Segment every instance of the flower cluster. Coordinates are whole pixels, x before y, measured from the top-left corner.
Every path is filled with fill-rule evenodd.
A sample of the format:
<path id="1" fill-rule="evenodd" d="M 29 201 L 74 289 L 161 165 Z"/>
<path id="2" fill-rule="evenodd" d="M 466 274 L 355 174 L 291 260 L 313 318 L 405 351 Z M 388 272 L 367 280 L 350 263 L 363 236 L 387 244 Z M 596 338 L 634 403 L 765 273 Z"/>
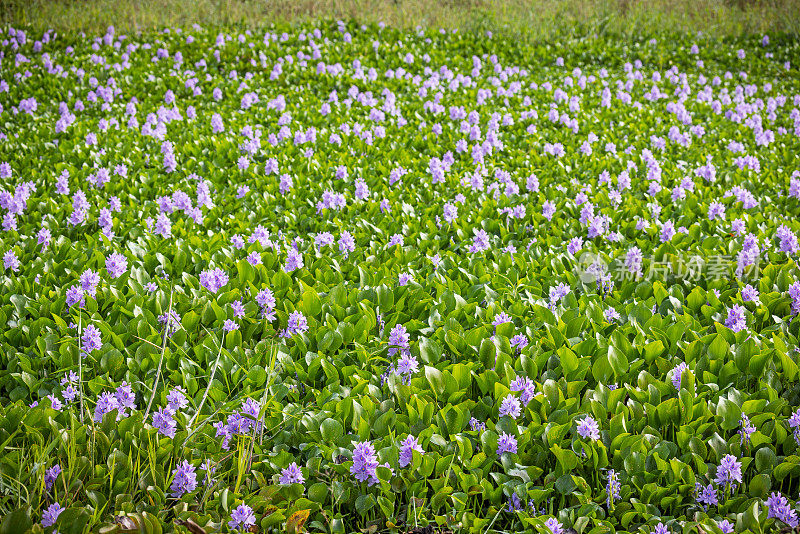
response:
<path id="1" fill-rule="evenodd" d="M 246 435 L 252 432 L 260 432 L 263 427 L 260 404 L 253 399 L 247 398 L 243 402 L 239 412 L 231 413 L 225 422 L 219 421 L 213 424 L 216 431 L 216 437 L 223 439 L 221 445 L 223 449 L 229 449 L 231 439 L 238 435 Z"/>
<path id="2" fill-rule="evenodd" d="M 768 518 L 774 518 L 782 522 L 793 529 L 797 527 L 800 523 L 795 509 L 790 505 L 788 500 L 780 493 L 773 492 L 766 501 L 766 504 L 768 508 Z"/>
<path id="3" fill-rule="evenodd" d="M 128 416 L 127 410 L 136 410 L 135 396 L 131 387 L 127 382 L 123 382 L 115 391 L 114 393 L 106 392 L 101 393 L 97 400 L 93 417 L 95 422 L 102 422 L 106 414 L 116 410 L 118 421 Z"/>
<path id="4" fill-rule="evenodd" d="M 181 386 L 177 386 L 168 392 L 166 397 L 167 401 L 167 405 L 160 408 L 152 414 L 152 426 L 161 434 L 170 438 L 174 438 L 177 431 L 177 422 L 175 418 L 179 413 L 181 409 L 185 408 L 189 402 L 186 396 L 186 392 Z"/>
<path id="5" fill-rule="evenodd" d="M 201 273 L 199 279 L 201 286 L 202 286 L 212 293 L 216 293 L 229 282 L 229 276 L 220 268 L 217 268 L 212 270 L 206 270 Z"/>

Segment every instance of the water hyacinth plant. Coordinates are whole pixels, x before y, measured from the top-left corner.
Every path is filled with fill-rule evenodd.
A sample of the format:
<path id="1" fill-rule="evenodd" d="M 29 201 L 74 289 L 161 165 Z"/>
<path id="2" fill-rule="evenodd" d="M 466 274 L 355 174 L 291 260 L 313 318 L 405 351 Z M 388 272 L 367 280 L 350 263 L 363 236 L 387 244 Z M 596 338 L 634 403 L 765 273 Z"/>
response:
<path id="1" fill-rule="evenodd" d="M 564 532 L 764 532 L 796 528 L 800 475 L 800 269 L 800 85 L 798 40 L 781 34 L 718 39 L 705 35 L 578 35 L 539 45 L 477 29 L 403 28 L 337 21 L 255 28 L 187 26 L 132 32 L 110 28 L 97 35 L 6 26 L 0 36 L 0 286 L 0 532 Z"/>

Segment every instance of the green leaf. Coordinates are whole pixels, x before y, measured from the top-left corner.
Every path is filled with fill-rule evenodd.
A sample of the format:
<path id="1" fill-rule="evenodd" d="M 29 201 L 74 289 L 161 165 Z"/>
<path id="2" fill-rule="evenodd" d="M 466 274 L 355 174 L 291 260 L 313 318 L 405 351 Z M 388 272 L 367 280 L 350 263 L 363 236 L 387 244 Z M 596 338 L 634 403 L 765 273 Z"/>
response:
<path id="1" fill-rule="evenodd" d="M 553 445 L 550 449 L 556 457 L 562 472 L 567 473 L 576 468 L 578 463 L 578 457 L 572 450 L 564 449 L 557 445 Z"/>
<path id="2" fill-rule="evenodd" d="M 555 484 L 555 488 L 560 494 L 565 495 L 572 493 L 577 487 L 574 481 L 572 476 L 569 474 L 564 474 L 556 480 Z"/>
<path id="3" fill-rule="evenodd" d="M 443 351 L 442 347 L 434 340 L 426 338 L 420 338 L 419 345 L 420 357 L 423 363 L 428 364 L 437 364 L 441 358 Z"/>
<path id="4" fill-rule="evenodd" d="M 721 334 L 716 334 L 714 338 L 708 347 L 708 353 L 711 358 L 714 359 L 724 360 L 727 356 L 730 351 L 730 346 Z"/>
<path id="5" fill-rule="evenodd" d="M 652 363 L 659 356 L 664 352 L 664 346 L 661 340 L 655 340 L 645 345 L 643 352 L 643 357 L 647 363 Z"/>
<path id="6" fill-rule="evenodd" d="M 33 522 L 30 516 L 30 508 L 18 508 L 5 516 L 0 524 L 0 534 L 18 534 L 23 533 L 32 527 Z"/>
<path id="7" fill-rule="evenodd" d="M 622 377 L 627 375 L 628 371 L 628 361 L 624 354 L 613 346 L 609 345 L 608 350 L 608 360 L 612 369 L 617 377 Z"/>
<path id="8" fill-rule="evenodd" d="M 324 504 L 327 498 L 328 494 L 328 487 L 325 483 L 317 482 L 310 487 L 308 491 L 309 499 L 320 504 Z"/>
<path id="9" fill-rule="evenodd" d="M 307 289 L 302 296 L 302 301 L 298 309 L 307 317 L 315 317 L 319 315 L 322 309 L 322 302 L 316 291 L 312 289 Z"/>
<path id="10" fill-rule="evenodd" d="M 741 409 L 734 403 L 723 397 L 721 397 L 718 402 L 717 407 L 717 416 L 722 417 L 723 421 L 722 420 L 721 428 L 725 430 L 732 430 L 738 427 L 741 416 Z"/>
<path id="11" fill-rule="evenodd" d="M 429 366 L 425 366 L 424 370 L 425 376 L 432 390 L 438 396 L 443 394 L 445 390 L 445 386 L 444 379 L 441 372 L 437 368 Z"/>
<path id="12" fill-rule="evenodd" d="M 579 362 L 577 357 L 573 351 L 566 347 L 560 347 L 557 352 L 566 377 L 569 379 L 579 366 Z"/>
<path id="13" fill-rule="evenodd" d="M 344 434 L 344 427 L 339 421 L 331 418 L 326 418 L 321 425 L 321 433 L 324 441 L 330 443 L 336 443 Z"/>

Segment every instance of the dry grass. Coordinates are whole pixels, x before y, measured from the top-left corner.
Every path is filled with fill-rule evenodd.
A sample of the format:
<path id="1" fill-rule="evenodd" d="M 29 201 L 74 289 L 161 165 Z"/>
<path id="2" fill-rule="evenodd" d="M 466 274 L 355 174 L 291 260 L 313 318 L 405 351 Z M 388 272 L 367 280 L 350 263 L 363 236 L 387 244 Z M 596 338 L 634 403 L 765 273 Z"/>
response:
<path id="1" fill-rule="evenodd" d="M 0 21 L 13 24 L 28 24 L 38 29 L 75 30 L 97 33 L 113 24 L 120 32 L 196 23 L 248 27 L 258 27 L 276 23 L 292 23 L 308 20 L 354 20 L 365 23 L 382 21 L 392 26 L 406 28 L 417 26 L 455 28 L 466 30 L 490 30 L 523 40 L 541 40 L 572 33 L 658 34 L 664 31 L 701 32 L 716 36 L 769 33 L 787 33 L 794 36 L 800 35 L 800 0 L 425 0 L 0 0 Z"/>

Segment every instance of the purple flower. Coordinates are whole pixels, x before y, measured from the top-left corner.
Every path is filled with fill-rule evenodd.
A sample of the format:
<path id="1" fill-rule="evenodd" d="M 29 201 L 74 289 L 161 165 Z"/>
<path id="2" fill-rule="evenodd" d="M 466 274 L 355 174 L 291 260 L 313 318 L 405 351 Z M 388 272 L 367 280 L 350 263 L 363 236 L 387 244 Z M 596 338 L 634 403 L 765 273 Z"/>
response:
<path id="1" fill-rule="evenodd" d="M 353 456 L 353 464 L 349 471 L 361 482 L 369 481 L 368 486 L 378 482 L 377 474 L 378 460 L 373 445 L 369 442 L 361 442 L 355 445 Z"/>
<path id="2" fill-rule="evenodd" d="M 667 220 L 662 226 L 661 235 L 661 242 L 669 242 L 676 233 L 675 229 L 674 224 L 671 220 Z"/>
<path id="3" fill-rule="evenodd" d="M 736 332 L 746 329 L 746 323 L 745 308 L 735 303 L 732 308 L 731 308 L 725 321 L 725 326 Z"/>
<path id="4" fill-rule="evenodd" d="M 216 293 L 229 282 L 229 276 L 221 269 L 217 268 L 218 269 L 208 270 L 201 272 L 199 279 L 201 285 L 211 292 Z"/>
<path id="5" fill-rule="evenodd" d="M 351 234 L 347 231 L 343 231 L 338 241 L 339 247 L 340 252 L 346 257 L 355 250 L 355 243 L 354 239 Z"/>
<path id="6" fill-rule="evenodd" d="M 402 247 L 404 243 L 404 236 L 401 234 L 395 234 L 393 235 L 392 235 L 387 245 L 387 248 L 390 248 L 396 245 L 400 245 Z"/>
<path id="7" fill-rule="evenodd" d="M 62 391 L 62 395 L 68 403 L 72 402 L 78 395 L 78 391 L 71 383 Z"/>
<path id="8" fill-rule="evenodd" d="M 618 476 L 615 470 L 611 469 L 607 475 L 607 484 L 606 488 L 607 496 L 607 505 L 610 509 L 613 505 L 614 501 L 621 499 L 621 484 Z"/>
<path id="9" fill-rule="evenodd" d="M 492 324 L 496 327 L 501 324 L 509 323 L 513 322 L 513 318 L 509 315 L 504 312 L 502 312 L 495 316 Z"/>
<path id="10" fill-rule="evenodd" d="M 366 200 L 370 196 L 370 192 L 368 187 L 366 183 L 362 178 L 358 178 L 355 183 L 355 198 L 359 200 Z"/>
<path id="11" fill-rule="evenodd" d="M 515 491 L 509 498 L 509 500 L 505 509 L 507 512 L 512 513 L 523 510 L 524 507 L 520 498 Z"/>
<path id="12" fill-rule="evenodd" d="M 159 235 L 164 238 L 168 238 L 172 236 L 171 231 L 172 225 L 171 221 L 167 215 L 162 212 L 157 218 L 155 226 L 155 233 Z"/>
<path id="13" fill-rule="evenodd" d="M 776 232 L 776 236 L 780 239 L 780 251 L 789 254 L 796 254 L 800 248 L 797 237 L 787 226 L 781 225 Z"/>
<path id="14" fill-rule="evenodd" d="M 485 430 L 485 423 L 481 422 L 477 419 L 474 417 L 472 417 L 469 422 L 472 431 L 480 431 Z"/>
<path id="15" fill-rule="evenodd" d="M 715 201 L 710 204 L 708 211 L 708 218 L 712 221 L 717 219 L 724 220 L 725 218 L 725 205 Z"/>
<path id="16" fill-rule="evenodd" d="M 689 366 L 684 362 L 682 362 L 672 369 L 672 383 L 676 390 L 680 391 L 681 385 L 681 378 L 684 371 L 689 371 Z"/>
<path id="17" fill-rule="evenodd" d="M 545 526 L 550 530 L 551 534 L 562 534 L 563 532 L 562 524 L 558 520 L 554 518 L 550 518 L 545 522 Z"/>
<path id="18" fill-rule="evenodd" d="M 115 252 L 106 258 L 106 269 L 112 278 L 119 278 L 127 269 L 128 265 L 126 257 L 122 254 Z"/>
<path id="19" fill-rule="evenodd" d="M 239 329 L 239 325 L 234 321 L 230 319 L 226 319 L 223 326 L 223 330 L 226 332 L 231 332 Z"/>
<path id="20" fill-rule="evenodd" d="M 222 118 L 220 114 L 216 113 L 212 115 L 211 122 L 212 129 L 213 133 L 219 133 L 224 132 L 224 127 Z"/>
<path id="21" fill-rule="evenodd" d="M 421 454 L 425 454 L 417 438 L 410 435 L 400 443 L 399 460 L 399 465 L 401 468 L 409 465 L 413 459 L 413 451 L 417 451 Z"/>
<path id="22" fill-rule="evenodd" d="M 543 204 L 543 208 L 542 212 L 544 217 L 550 221 L 554 215 L 556 211 L 556 206 L 552 201 L 548 201 Z"/>
<path id="23" fill-rule="evenodd" d="M 735 456 L 728 454 L 723 457 L 717 469 L 715 481 L 720 486 L 725 487 L 729 485 L 733 488 L 735 482 L 741 483 L 742 481 L 741 463 L 737 460 Z"/>
<path id="24" fill-rule="evenodd" d="M 152 414 L 152 425 L 159 433 L 173 439 L 176 433 L 177 424 L 173 417 L 173 412 L 167 408 L 158 408 L 160 409 Z"/>
<path id="25" fill-rule="evenodd" d="M 669 534 L 670 532 L 668 528 L 665 524 L 661 523 L 659 523 L 651 533 L 652 534 Z"/>
<path id="26" fill-rule="evenodd" d="M 75 285 L 68 288 L 66 292 L 66 302 L 69 308 L 78 303 L 81 309 L 85 306 L 85 293 L 81 287 L 77 285 Z"/>
<path id="27" fill-rule="evenodd" d="M 485 251 L 490 248 L 489 237 L 488 233 L 485 230 L 481 229 L 479 230 L 475 230 L 475 234 L 473 240 L 473 244 L 469 248 L 469 252 L 473 253 L 477 253 Z"/>
<path id="28" fill-rule="evenodd" d="M 100 277 L 98 273 L 95 272 L 88 268 L 80 277 L 80 281 L 82 289 L 91 296 L 94 297 L 96 292 L 96 288 L 100 281 Z"/>
<path id="29" fill-rule="evenodd" d="M 10 269 L 15 272 L 19 270 L 20 262 L 13 250 L 9 250 L 3 255 L 4 269 Z"/>
<path id="30" fill-rule="evenodd" d="M 509 395 L 504 398 L 501 404 L 499 411 L 499 417 L 508 416 L 514 419 L 520 416 L 521 412 L 521 407 L 519 399 L 513 395 Z"/>
<path id="31" fill-rule="evenodd" d="M 98 350 L 102 347 L 101 334 L 99 330 L 93 325 L 88 325 L 84 330 L 82 338 L 82 349 L 87 353 Z"/>
<path id="32" fill-rule="evenodd" d="M 60 383 L 61 385 L 72 384 L 79 382 L 79 375 L 73 371 L 70 370 L 61 380 Z M 69 325 L 70 328 L 74 328 L 77 326 L 73 323 Z"/>
<path id="33" fill-rule="evenodd" d="M 245 504 L 241 504 L 231 513 L 231 519 L 228 523 L 229 527 L 234 530 L 240 530 L 244 532 L 248 531 L 256 522 L 256 518 L 252 508 L 251 508 Z"/>
<path id="34" fill-rule="evenodd" d="M 186 396 L 186 392 L 181 386 L 177 386 L 168 393 L 166 398 L 168 403 L 167 408 L 173 414 L 188 406 L 189 402 Z"/>
<path id="35" fill-rule="evenodd" d="M 234 315 L 234 317 L 239 318 L 244 317 L 245 313 L 245 309 L 242 303 L 241 299 L 239 300 L 233 301 L 230 305 Z"/>
<path id="36" fill-rule="evenodd" d="M 698 483 L 698 490 L 697 500 L 704 510 L 707 510 L 709 506 L 715 506 L 719 504 L 717 492 L 712 483 L 705 486 L 703 486 Z"/>
<path id="37" fill-rule="evenodd" d="M 795 314 L 800 313 L 800 282 L 795 282 L 789 287 L 788 291 L 789 295 L 792 299 L 792 313 Z"/>
<path id="38" fill-rule="evenodd" d="M 93 417 L 94 421 L 99 423 L 103 421 L 104 416 L 114 410 L 120 410 L 120 406 L 116 397 L 112 394 L 108 392 L 102 392 L 98 398 Z M 118 413 L 118 419 L 119 417 L 119 411 Z"/>
<path id="39" fill-rule="evenodd" d="M 718 528 L 725 534 L 732 534 L 735 532 L 734 525 L 727 520 L 722 520 L 717 522 Z"/>
<path id="40" fill-rule="evenodd" d="M 570 254 L 574 255 L 582 249 L 583 245 L 583 239 L 580 237 L 575 237 L 568 243 L 567 250 Z"/>
<path id="41" fill-rule="evenodd" d="M 755 288 L 752 285 L 748 284 L 741 290 L 741 294 L 742 300 L 746 302 L 748 301 L 757 302 L 759 298 L 759 291 Z"/>
<path id="42" fill-rule="evenodd" d="M 171 494 L 174 498 L 179 498 L 186 493 L 194 491 L 197 486 L 195 467 L 187 461 L 185 459 L 173 472 L 173 480 L 170 486 Z"/>
<path id="43" fill-rule="evenodd" d="M 563 283 L 559 283 L 559 284 L 549 289 L 549 295 L 550 307 L 554 309 L 557 303 L 567 295 L 570 291 L 570 287 Z"/>
<path id="44" fill-rule="evenodd" d="M 212 476 L 216 469 L 216 467 L 210 459 L 206 459 L 203 463 L 200 468 L 206 472 L 204 479 L 204 484 L 209 485 L 213 484 L 215 482 Z"/>
<path id="45" fill-rule="evenodd" d="M 290 248 L 288 252 L 286 263 L 284 267 L 284 271 L 288 273 L 298 269 L 302 269 L 304 265 L 303 257 L 301 253 L 293 248 Z"/>
<path id="46" fill-rule="evenodd" d="M 452 223 L 458 216 L 457 212 L 458 208 L 454 204 L 446 203 L 443 208 L 443 217 L 447 223 Z"/>
<path id="47" fill-rule="evenodd" d="M 170 173 L 174 172 L 177 168 L 177 162 L 175 157 L 173 144 L 169 141 L 164 141 L 161 146 L 161 150 L 163 157 L 163 165 L 165 173 Z"/>
<path id="48" fill-rule="evenodd" d="M 768 518 L 775 518 L 781 521 L 790 527 L 794 528 L 798 526 L 798 520 L 796 512 L 785 497 L 780 493 L 773 492 L 767 500 L 766 504 L 768 508 Z"/>
<path id="49" fill-rule="evenodd" d="M 7 212 L 3 219 L 3 229 L 6 231 L 12 231 L 17 230 L 17 222 L 16 215 L 11 212 Z"/>
<path id="50" fill-rule="evenodd" d="M 599 440 L 600 434 L 599 426 L 596 420 L 590 416 L 587 415 L 585 418 L 578 422 L 577 429 L 580 436 L 585 439 Z"/>
<path id="51" fill-rule="evenodd" d="M 37 234 L 37 240 L 38 244 L 42 245 L 42 251 L 45 251 L 49 246 L 52 237 L 51 233 L 49 229 L 42 227 Z"/>
<path id="52" fill-rule="evenodd" d="M 800 445 L 800 408 L 798 408 L 790 417 L 788 421 L 790 427 L 793 431 L 794 437 L 796 442 Z"/>
<path id="53" fill-rule="evenodd" d="M 528 337 L 522 334 L 514 335 L 510 340 L 510 345 L 516 348 L 517 352 L 518 352 L 525 348 L 529 343 Z"/>
<path id="54" fill-rule="evenodd" d="M 303 313 L 299 311 L 295 311 L 288 317 L 287 332 L 288 335 L 301 335 L 308 330 L 308 325 L 307 320 Z"/>
<path id="55" fill-rule="evenodd" d="M 741 428 L 738 432 L 741 436 L 741 445 L 743 446 L 746 441 L 749 445 L 751 434 L 756 431 L 756 427 L 750 423 L 749 417 L 746 414 L 742 413 L 740 423 Z"/>
<path id="56" fill-rule="evenodd" d="M 279 190 L 281 194 L 285 194 L 291 190 L 293 186 L 293 181 L 292 177 L 287 174 L 282 174 L 279 179 L 280 181 L 279 186 Z"/>
<path id="57" fill-rule="evenodd" d="M 754 234 L 750 233 L 743 238 L 742 249 L 737 256 L 737 264 L 736 275 L 741 276 L 745 269 L 745 267 L 756 265 L 756 264 L 760 258 L 761 250 L 759 246 L 758 239 Z"/>
<path id="58" fill-rule="evenodd" d="M 136 410 L 135 396 L 131 387 L 128 383 L 123 381 L 123 382 L 116 390 L 114 395 L 122 412 L 126 409 Z"/>
<path id="59" fill-rule="evenodd" d="M 171 337 L 180 327 L 181 320 L 180 316 L 173 310 L 169 311 L 171 312 L 166 312 L 159 316 L 158 317 L 159 322 L 165 325 L 167 337 Z"/>
<path id="60" fill-rule="evenodd" d="M 404 351 L 409 349 L 409 335 L 405 327 L 401 324 L 396 324 L 390 332 L 389 341 L 390 346 L 388 352 L 389 356 L 392 356 L 399 351 Z"/>
<path id="61" fill-rule="evenodd" d="M 52 395 L 48 395 L 47 397 L 51 402 L 51 408 L 57 411 L 61 411 L 63 407 L 63 405 L 59 399 L 56 396 Z"/>
<path id="62" fill-rule="evenodd" d="M 400 358 L 397 363 L 396 368 L 396 372 L 401 375 L 405 375 L 410 381 L 410 376 L 418 371 L 419 367 L 418 361 L 416 359 L 409 351 L 403 351 Z"/>
<path id="63" fill-rule="evenodd" d="M 499 436 L 498 442 L 497 453 L 499 457 L 506 452 L 514 454 L 518 453 L 517 452 L 517 441 L 516 437 L 506 433 L 504 433 Z"/>
<path id="64" fill-rule="evenodd" d="M 58 476 L 62 471 L 61 465 L 57 464 L 46 470 L 45 475 L 45 486 L 47 491 L 51 490 L 54 483 Z"/>
<path id="65" fill-rule="evenodd" d="M 273 310 L 276 304 L 276 301 L 271 290 L 266 287 L 258 292 L 255 299 L 256 301 L 262 309 L 263 315 L 270 321 L 274 320 Z"/>
<path id="66" fill-rule="evenodd" d="M 521 391 L 520 400 L 521 403 L 526 406 L 533 398 L 536 395 L 535 384 L 532 380 L 527 377 L 519 377 L 510 383 L 510 391 Z"/>
<path id="67" fill-rule="evenodd" d="M 298 465 L 294 461 L 282 470 L 280 476 L 279 480 L 280 484 L 292 484 L 296 483 L 303 484 L 305 480 L 301 471 Z"/>
<path id="68" fill-rule="evenodd" d="M 328 232 L 321 232 L 314 237 L 315 245 L 320 251 L 323 246 L 332 245 L 334 242 L 334 238 L 332 234 Z"/>
<path id="69" fill-rule="evenodd" d="M 49 506 L 43 513 L 42 519 L 41 523 L 43 527 L 49 527 L 55 525 L 56 522 L 59 516 L 66 508 L 59 506 L 61 505 L 57 502 Z"/>

